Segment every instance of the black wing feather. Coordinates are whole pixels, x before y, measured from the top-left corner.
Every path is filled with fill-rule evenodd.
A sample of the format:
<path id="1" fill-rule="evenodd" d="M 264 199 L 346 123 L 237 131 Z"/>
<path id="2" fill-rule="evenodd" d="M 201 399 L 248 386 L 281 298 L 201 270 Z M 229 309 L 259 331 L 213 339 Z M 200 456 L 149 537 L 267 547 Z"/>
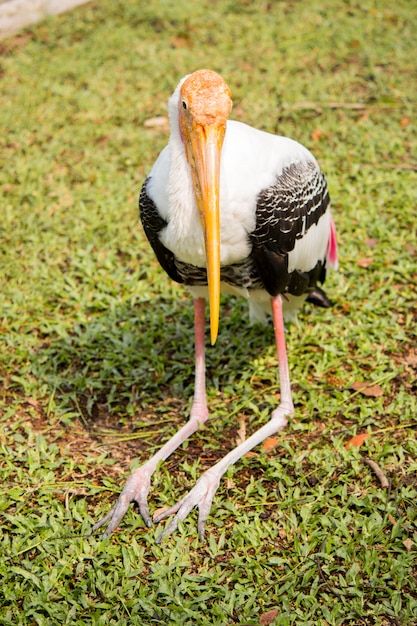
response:
<path id="1" fill-rule="evenodd" d="M 325 277 L 324 260 L 319 260 L 314 269 L 308 272 L 295 271 L 288 274 L 288 253 L 294 249 L 297 240 L 302 238 L 311 226 L 317 223 L 329 206 L 330 200 L 324 175 L 314 161 L 295 162 L 284 169 L 276 179 L 274 184 L 260 193 L 257 198 L 256 225 L 254 232 L 250 235 L 253 259 L 267 291 L 273 296 L 286 291 L 294 295 L 301 295 L 312 290 L 317 281 Z"/>
<path id="2" fill-rule="evenodd" d="M 146 191 L 151 177 L 147 177 L 141 189 L 139 200 L 139 208 L 141 221 L 146 235 L 162 268 L 164 269 L 171 279 L 179 283 L 184 283 L 184 279 L 178 271 L 177 268 L 174 254 L 161 243 L 159 236 L 160 232 L 167 226 L 167 222 L 161 217 L 155 204 Z"/>

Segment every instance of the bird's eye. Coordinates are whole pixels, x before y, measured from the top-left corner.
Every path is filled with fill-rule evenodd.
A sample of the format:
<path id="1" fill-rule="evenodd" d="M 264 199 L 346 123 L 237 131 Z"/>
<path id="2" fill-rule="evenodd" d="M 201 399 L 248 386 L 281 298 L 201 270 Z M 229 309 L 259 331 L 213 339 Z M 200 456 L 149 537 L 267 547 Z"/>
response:
<path id="1" fill-rule="evenodd" d="M 182 106 L 184 110 L 187 110 L 188 106 L 186 101 L 184 99 L 182 102 Z"/>

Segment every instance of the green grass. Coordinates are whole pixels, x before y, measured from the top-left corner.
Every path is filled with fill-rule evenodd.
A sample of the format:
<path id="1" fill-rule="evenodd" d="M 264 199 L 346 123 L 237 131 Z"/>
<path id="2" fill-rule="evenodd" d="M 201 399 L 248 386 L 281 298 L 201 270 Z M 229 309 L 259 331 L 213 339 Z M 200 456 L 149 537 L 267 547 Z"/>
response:
<path id="1" fill-rule="evenodd" d="M 47 20 L 0 43 L 1 265 L 1 431 L 0 625 L 123 624 L 256 625 L 270 617 L 275 625 L 409 625 L 417 623 L 416 401 L 417 357 L 416 75 L 415 50 L 417 11 L 412 2 L 303 0 L 297 2 L 149 0 L 145 2 L 103 0 Z M 306 307 L 287 337 L 296 416 L 270 452 L 260 449 L 228 471 L 216 495 L 204 544 L 197 540 L 195 513 L 162 545 L 154 544 L 159 528 L 145 529 L 133 508 L 109 541 L 89 536 L 92 524 L 110 509 L 130 469 L 153 453 L 187 417 L 193 390 L 192 305 L 180 287 L 169 282 L 152 255 L 139 225 L 136 202 L 141 183 L 167 138 L 167 128 L 144 126 L 146 120 L 166 113 L 166 101 L 181 76 L 202 66 L 221 71 L 233 91 L 235 117 L 260 128 L 294 137 L 312 149 L 327 175 L 339 237 L 341 269 L 329 277 L 326 288 L 335 305 L 330 311 Z M 155 472 L 150 499 L 151 510 L 176 501 L 203 470 L 233 446 L 244 419 L 247 434 L 266 421 L 280 398 L 272 328 L 248 327 L 246 303 L 225 298 L 218 345 L 207 350 L 210 422 Z M 364 460 L 368 457 L 379 464 L 391 484 L 386 490 Z M 352 389 L 356 381 L 379 385 L 380 395 L 369 396 Z M 345 450 L 345 443 L 357 433 L 370 433 L 361 448 Z"/>

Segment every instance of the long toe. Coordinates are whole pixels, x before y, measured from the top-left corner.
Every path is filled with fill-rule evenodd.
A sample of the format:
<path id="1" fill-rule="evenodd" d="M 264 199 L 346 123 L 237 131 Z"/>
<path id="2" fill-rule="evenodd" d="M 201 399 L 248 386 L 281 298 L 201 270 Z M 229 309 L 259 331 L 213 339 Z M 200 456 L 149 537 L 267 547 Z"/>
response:
<path id="1" fill-rule="evenodd" d="M 150 480 L 152 473 L 146 465 L 144 465 L 134 471 L 129 477 L 124 488 L 119 497 L 115 505 L 107 515 L 93 526 L 93 533 L 107 523 L 109 523 L 103 535 L 103 538 L 107 537 L 117 528 L 127 511 L 132 502 L 137 503 L 141 515 L 147 527 L 152 526 L 152 521 L 149 514 L 149 510 L 147 500 L 150 488 Z"/>
<path id="2" fill-rule="evenodd" d="M 92 533 L 94 533 L 100 528 L 108 522 L 112 517 L 115 507 L 113 507 L 106 516 L 97 522 L 96 522 L 92 528 Z"/>
<path id="3" fill-rule="evenodd" d="M 219 484 L 220 475 L 211 468 L 200 477 L 189 493 L 172 507 L 165 510 L 155 517 L 153 521 L 158 522 L 175 513 L 175 516 L 161 534 L 157 537 L 157 543 L 159 543 L 167 536 L 174 532 L 177 528 L 179 522 L 184 521 L 190 512 L 194 507 L 198 506 L 199 510 L 199 515 L 198 526 L 199 536 L 203 538 L 205 523 L 209 514 L 214 496 Z"/>
<path id="4" fill-rule="evenodd" d="M 111 511 L 113 511 L 108 525 L 103 535 L 103 539 L 107 537 L 114 532 L 123 518 L 129 507 L 131 500 L 122 493 L 119 498 L 116 504 Z"/>

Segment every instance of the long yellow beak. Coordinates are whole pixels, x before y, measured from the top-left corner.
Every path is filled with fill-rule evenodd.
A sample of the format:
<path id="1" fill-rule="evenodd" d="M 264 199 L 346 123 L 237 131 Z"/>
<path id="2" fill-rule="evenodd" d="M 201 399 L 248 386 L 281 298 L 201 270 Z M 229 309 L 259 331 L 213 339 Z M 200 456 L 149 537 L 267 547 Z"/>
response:
<path id="1" fill-rule="evenodd" d="M 205 126 L 195 125 L 189 133 L 189 143 L 187 147 L 187 154 L 190 165 L 196 199 L 200 214 L 201 221 L 205 239 L 210 313 L 210 324 L 211 344 L 215 343 L 218 334 L 220 299 L 220 212 L 219 208 L 220 176 L 220 159 L 225 129 L 223 125 L 214 124 Z"/>

